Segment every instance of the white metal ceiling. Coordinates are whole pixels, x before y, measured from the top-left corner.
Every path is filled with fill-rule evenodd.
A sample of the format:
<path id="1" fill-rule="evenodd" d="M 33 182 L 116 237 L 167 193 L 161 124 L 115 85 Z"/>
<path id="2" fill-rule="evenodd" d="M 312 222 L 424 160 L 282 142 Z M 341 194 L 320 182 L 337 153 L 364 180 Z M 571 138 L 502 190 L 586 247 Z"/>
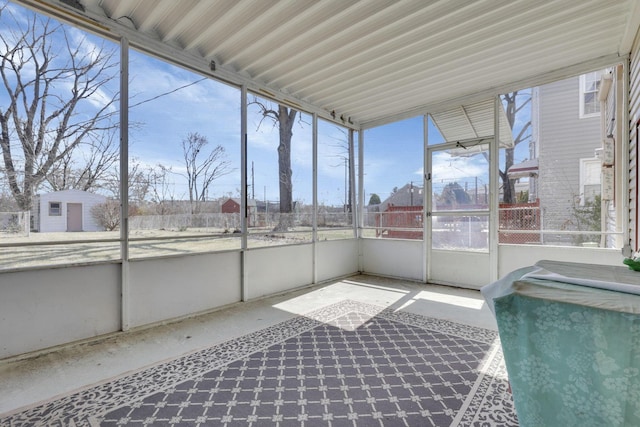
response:
<path id="1" fill-rule="evenodd" d="M 326 112 L 366 126 L 439 106 L 482 93 L 484 99 L 513 83 L 535 82 L 536 76 L 550 75 L 571 66 L 580 72 L 591 66 L 596 68 L 629 52 L 640 20 L 638 0 L 278 0 L 40 0 L 61 9 L 72 10 L 66 5 L 75 2 L 84 5 L 84 16 L 98 22 L 115 34 L 135 34 L 132 44 L 143 44 L 150 50 L 168 57 L 190 58 L 203 64 L 215 61 L 217 75 L 237 83 L 251 82 L 250 89 L 260 88 L 281 98 Z M 37 0 L 21 0 L 33 6 Z"/>

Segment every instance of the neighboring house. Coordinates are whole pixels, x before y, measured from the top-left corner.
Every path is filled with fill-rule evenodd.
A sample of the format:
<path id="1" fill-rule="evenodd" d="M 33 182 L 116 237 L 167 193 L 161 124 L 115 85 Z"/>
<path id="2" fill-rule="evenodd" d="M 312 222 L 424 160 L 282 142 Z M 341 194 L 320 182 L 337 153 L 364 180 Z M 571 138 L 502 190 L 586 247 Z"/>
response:
<path id="1" fill-rule="evenodd" d="M 412 182 L 398 189 L 380 204 L 367 207 L 368 213 L 375 215 L 376 237 L 412 239 L 422 239 L 424 194 L 423 187 L 416 185 Z M 432 201 L 438 205 L 438 210 L 465 209 L 481 209 L 486 208 L 488 201 L 488 194 L 481 194 L 477 191 L 472 191 L 457 185 L 452 191 L 456 194 L 456 198 L 464 199 L 464 202 L 450 204 L 440 201 Z M 452 223 L 445 218 L 439 220 L 444 223 Z M 399 228 L 419 230 L 396 230 Z"/>
<path id="2" fill-rule="evenodd" d="M 379 208 L 380 212 L 387 211 L 389 206 L 422 206 L 424 198 L 422 186 L 418 186 L 412 183 L 408 183 L 394 192 L 386 199 L 380 203 Z"/>
<path id="3" fill-rule="evenodd" d="M 37 212 L 34 218 L 34 225 L 35 231 L 44 232 L 56 232 L 97 231 L 102 231 L 105 229 L 95 221 L 92 215 L 91 211 L 94 206 L 105 203 L 107 199 L 105 196 L 89 192 L 72 189 L 49 193 L 38 196 L 36 206 Z"/>
<path id="4" fill-rule="evenodd" d="M 408 239 L 421 239 L 423 226 L 422 214 L 424 199 L 423 188 L 411 183 L 409 183 L 393 192 L 389 197 L 376 206 L 378 213 L 375 214 L 376 237 Z"/>
<path id="5" fill-rule="evenodd" d="M 533 123 L 537 130 L 539 167 L 538 178 L 538 197 L 544 210 L 543 219 L 543 229 L 562 230 L 571 215 L 572 203 L 577 200 L 593 200 L 594 195 L 600 195 L 600 173 L 601 163 L 595 153 L 601 146 L 601 122 L 596 83 L 599 79 L 594 72 L 590 74 L 563 80 L 537 88 L 539 112 L 538 123 Z M 592 92 L 585 91 L 585 85 L 589 85 Z"/>

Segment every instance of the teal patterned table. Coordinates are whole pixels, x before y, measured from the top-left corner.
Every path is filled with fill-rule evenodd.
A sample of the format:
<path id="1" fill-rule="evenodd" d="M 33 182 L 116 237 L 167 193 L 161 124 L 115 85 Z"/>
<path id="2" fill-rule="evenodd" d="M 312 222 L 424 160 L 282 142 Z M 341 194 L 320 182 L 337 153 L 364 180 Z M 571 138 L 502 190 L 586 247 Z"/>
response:
<path id="1" fill-rule="evenodd" d="M 587 427 L 640 426 L 640 294 L 640 273 L 631 272 L 624 267 L 599 266 L 548 262 L 543 261 L 534 266 L 516 271 L 503 280 L 483 288 L 482 292 L 495 313 L 517 414 L 521 426 L 574 426 Z"/>

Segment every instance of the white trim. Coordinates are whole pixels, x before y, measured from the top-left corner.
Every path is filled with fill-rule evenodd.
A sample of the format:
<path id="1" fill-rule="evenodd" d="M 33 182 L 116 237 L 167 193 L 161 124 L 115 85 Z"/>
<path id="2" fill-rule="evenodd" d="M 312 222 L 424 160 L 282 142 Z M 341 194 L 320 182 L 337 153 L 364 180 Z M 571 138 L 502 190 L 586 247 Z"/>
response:
<path id="1" fill-rule="evenodd" d="M 601 165 L 601 160 L 596 157 L 592 158 L 579 158 L 579 176 L 580 206 L 584 206 L 587 199 L 589 199 L 585 193 L 585 188 L 588 186 L 596 186 L 600 189 L 601 181 L 601 177 L 600 173 Z"/>
<path id="2" fill-rule="evenodd" d="M 54 216 L 59 217 L 57 216 L 62 216 L 63 206 L 62 208 L 63 204 L 61 201 L 49 201 L 48 204 L 48 216 Z M 56 204 L 58 205 L 57 210 L 58 213 L 53 213 L 52 215 L 52 204 Z"/>
<path id="3" fill-rule="evenodd" d="M 619 49 L 619 53 L 621 56 L 630 54 L 633 46 L 634 41 L 637 35 L 640 24 L 640 2 L 636 1 L 631 1 L 631 10 L 628 16 L 627 24 L 625 28 L 624 34 L 620 43 Z"/>

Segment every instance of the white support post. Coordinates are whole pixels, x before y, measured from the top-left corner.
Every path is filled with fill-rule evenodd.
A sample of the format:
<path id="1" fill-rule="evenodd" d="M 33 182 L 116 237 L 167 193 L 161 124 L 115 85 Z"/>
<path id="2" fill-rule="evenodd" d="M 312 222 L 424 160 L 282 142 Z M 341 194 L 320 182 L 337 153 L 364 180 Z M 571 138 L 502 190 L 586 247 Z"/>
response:
<path id="1" fill-rule="evenodd" d="M 364 156 L 363 152 L 364 148 L 364 131 L 361 127 L 358 133 L 358 205 L 357 214 L 358 220 L 357 219 L 358 259 L 358 269 L 361 273 L 364 269 L 362 242 L 362 231 L 364 224 L 364 193 L 363 170 Z"/>
<path id="2" fill-rule="evenodd" d="M 248 199 L 247 176 L 247 140 L 248 136 L 247 131 L 247 106 L 248 102 L 247 87 L 242 85 L 241 90 L 241 180 L 241 236 L 241 264 L 240 268 L 241 274 L 241 301 L 246 301 L 247 297 L 247 283 L 246 260 L 248 225 L 247 218 L 249 214 Z"/>
<path id="3" fill-rule="evenodd" d="M 498 247 L 499 235 L 498 231 L 499 221 L 499 203 L 498 199 L 499 189 L 499 166 L 498 162 L 499 156 L 500 126 L 500 116 L 499 112 L 502 107 L 499 94 L 495 99 L 494 108 L 494 137 L 493 142 L 489 146 L 490 167 L 489 178 L 490 195 L 489 200 L 490 205 L 489 214 L 489 277 L 490 282 L 498 280 L 498 264 L 499 260 Z"/>
<path id="4" fill-rule="evenodd" d="M 356 202 L 355 185 L 355 177 L 354 140 L 353 129 L 348 129 L 348 151 L 349 173 L 348 180 L 349 178 L 349 197 L 347 203 L 349 204 L 348 208 L 350 209 L 353 231 L 353 236 L 357 238 L 358 234 L 358 226 L 357 213 L 363 208 Z"/>
<path id="5" fill-rule="evenodd" d="M 427 192 L 427 186 L 431 184 L 427 174 L 431 172 L 430 165 L 430 153 L 428 149 L 428 116 L 426 113 L 423 117 L 423 172 L 423 210 L 422 214 L 423 222 L 423 243 L 422 272 L 423 270 L 422 281 L 426 284 L 430 277 L 430 268 L 431 264 L 430 260 L 431 246 L 431 218 L 430 214 L 431 208 L 431 200 Z"/>
<path id="6" fill-rule="evenodd" d="M 128 188 L 128 139 L 129 109 L 128 85 L 129 69 L 128 65 L 129 57 L 129 44 L 127 38 L 122 37 L 120 44 L 120 127 L 120 183 L 119 187 L 120 191 L 121 208 L 120 239 L 122 265 L 121 274 L 121 328 L 124 332 L 130 329 L 130 288 L 129 265 L 129 214 L 128 216 L 129 204 L 128 199 L 129 195 Z"/>
<path id="7" fill-rule="evenodd" d="M 314 284 L 318 282 L 317 259 L 317 240 L 318 238 L 317 229 L 318 193 L 318 180 L 317 176 L 318 172 L 318 115 L 313 112 L 312 117 L 312 195 L 313 210 L 312 215 L 312 280 Z"/>

